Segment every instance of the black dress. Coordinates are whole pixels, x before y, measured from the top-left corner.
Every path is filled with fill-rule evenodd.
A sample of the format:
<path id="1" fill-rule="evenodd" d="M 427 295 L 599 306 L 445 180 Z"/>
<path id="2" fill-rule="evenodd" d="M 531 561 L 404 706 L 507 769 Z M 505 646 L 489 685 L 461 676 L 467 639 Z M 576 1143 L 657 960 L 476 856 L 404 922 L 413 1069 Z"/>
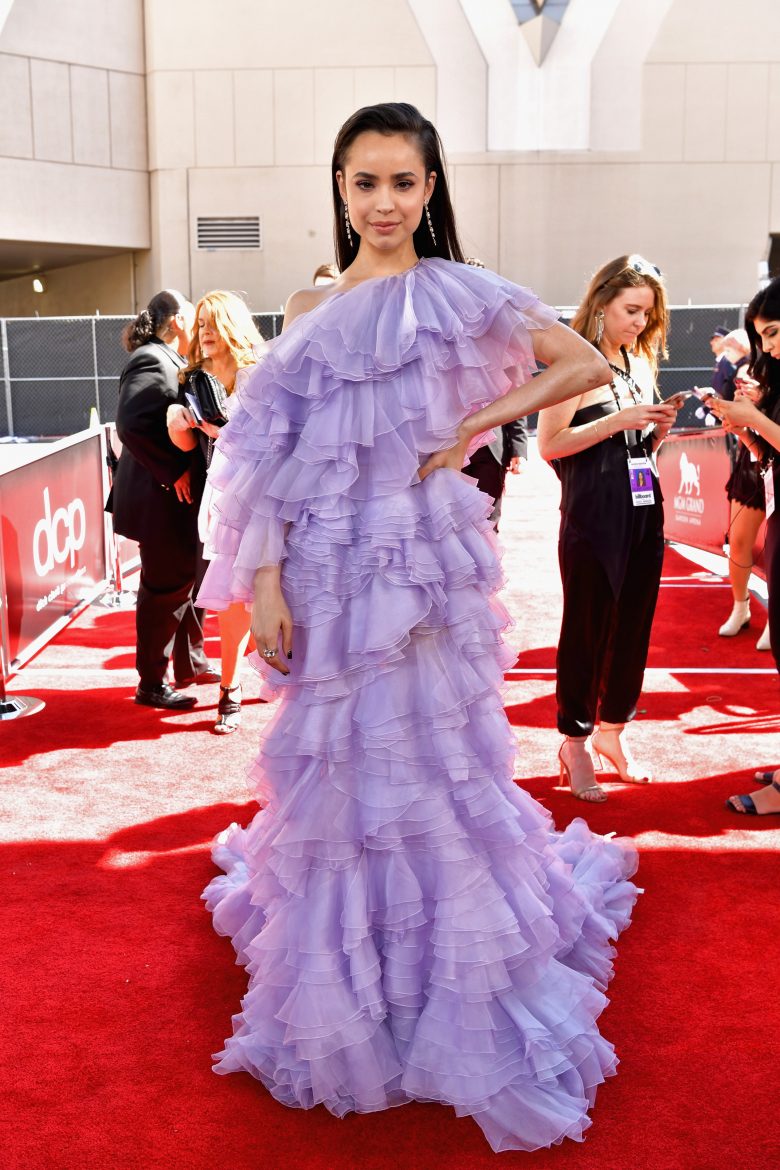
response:
<path id="1" fill-rule="evenodd" d="M 764 485 L 758 462 L 752 459 L 750 452 L 744 444 L 740 442 L 733 458 L 732 471 L 726 485 L 727 498 L 748 507 L 765 511 L 765 498 Z"/>
<path id="2" fill-rule="evenodd" d="M 650 452 L 638 431 L 621 431 L 587 449 L 554 462 L 562 487 L 559 558 L 563 587 L 563 616 L 557 656 L 558 729 L 564 735 L 581 736 L 591 734 L 597 719 L 616 724 L 624 724 L 634 717 L 643 679 L 664 554 L 662 493 L 656 474 L 652 474 L 654 504 L 634 507 L 628 476 L 627 455 L 638 457 Z M 609 401 L 587 405 L 575 413 L 569 426 L 578 426 L 618 412 L 617 402 Z"/>

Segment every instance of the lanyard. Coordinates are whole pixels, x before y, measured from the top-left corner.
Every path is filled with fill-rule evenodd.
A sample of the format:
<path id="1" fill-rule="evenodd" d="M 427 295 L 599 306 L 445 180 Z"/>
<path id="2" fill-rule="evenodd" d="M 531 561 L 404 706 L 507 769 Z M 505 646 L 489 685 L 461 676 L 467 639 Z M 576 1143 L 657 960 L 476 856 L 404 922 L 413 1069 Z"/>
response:
<path id="1" fill-rule="evenodd" d="M 639 405 L 642 401 L 642 392 L 631 375 L 629 358 L 626 350 L 621 346 L 621 354 L 625 363 L 625 370 L 608 361 L 609 368 L 615 375 L 619 376 L 628 389 L 631 398 L 634 405 Z M 610 385 L 618 410 L 621 410 L 623 405 L 620 398 L 614 377 Z M 628 437 L 628 432 L 624 430 L 623 434 L 627 451 L 629 454 L 632 447 Z M 641 431 L 639 442 L 642 446 Z"/>

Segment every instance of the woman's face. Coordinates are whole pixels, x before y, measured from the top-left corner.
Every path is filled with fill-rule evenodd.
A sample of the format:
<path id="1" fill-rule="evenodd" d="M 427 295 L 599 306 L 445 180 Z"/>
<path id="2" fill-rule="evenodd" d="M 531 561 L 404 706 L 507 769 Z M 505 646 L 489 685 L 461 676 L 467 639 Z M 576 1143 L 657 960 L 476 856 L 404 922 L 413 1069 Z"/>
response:
<path id="1" fill-rule="evenodd" d="M 205 307 L 201 306 L 198 315 L 198 343 L 204 360 L 224 358 L 228 352 L 227 344 L 216 329 L 211 315 Z"/>
<path id="2" fill-rule="evenodd" d="M 655 293 L 649 285 L 644 284 L 621 289 L 617 294 L 604 308 L 604 331 L 607 341 L 617 348 L 623 346 L 630 350 L 637 338 L 646 328 L 655 304 Z"/>
<path id="3" fill-rule="evenodd" d="M 773 358 L 780 359 L 780 321 L 755 317 L 754 325 L 760 339 L 763 351 Z"/>
<path id="4" fill-rule="evenodd" d="M 338 171 L 336 175 L 342 199 L 347 203 L 351 225 L 364 243 L 384 253 L 393 252 L 408 242 L 419 225 L 424 212 L 424 204 L 433 192 L 436 176 L 433 171 L 426 179 L 424 162 L 415 140 L 400 134 L 385 135 L 371 131 L 358 136 L 350 148 L 343 171 Z"/>

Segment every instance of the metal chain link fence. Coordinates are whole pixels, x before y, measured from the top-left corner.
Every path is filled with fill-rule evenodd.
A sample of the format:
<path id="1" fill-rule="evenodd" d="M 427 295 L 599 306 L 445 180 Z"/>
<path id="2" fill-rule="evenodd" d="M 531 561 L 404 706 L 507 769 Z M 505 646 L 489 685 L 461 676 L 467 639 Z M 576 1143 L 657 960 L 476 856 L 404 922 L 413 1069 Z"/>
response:
<path id="1" fill-rule="evenodd" d="M 119 375 L 128 356 L 121 343 L 121 334 L 131 316 L 0 318 L 0 437 L 58 437 L 75 433 L 89 426 L 91 410 L 95 409 L 100 422 L 114 422 L 117 404 Z M 672 308 L 668 361 L 661 366 L 659 384 L 663 397 L 695 385 L 709 385 L 714 362 L 708 341 L 719 324 L 733 330 L 742 322 L 744 306 L 726 305 L 722 306 L 685 306 Z M 277 336 L 282 324 L 282 313 L 254 314 L 255 323 L 265 340 Z M 685 404 L 678 417 L 678 427 L 700 427 L 703 421 L 695 415 L 702 405 L 694 400 Z M 564 319 L 571 315 L 572 309 L 563 309 Z"/>

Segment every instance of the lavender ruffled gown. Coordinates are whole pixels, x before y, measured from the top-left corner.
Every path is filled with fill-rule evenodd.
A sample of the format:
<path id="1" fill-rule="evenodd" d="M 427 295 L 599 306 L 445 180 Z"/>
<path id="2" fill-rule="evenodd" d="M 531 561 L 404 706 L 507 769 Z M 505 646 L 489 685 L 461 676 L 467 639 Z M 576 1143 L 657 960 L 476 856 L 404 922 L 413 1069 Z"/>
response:
<path id="1" fill-rule="evenodd" d="M 478 1121 L 493 1149 L 533 1149 L 583 1135 L 596 1088 L 617 1064 L 612 1048 L 595 1027 L 612 969 L 610 941 L 627 925 L 637 891 L 629 880 L 637 860 L 630 844 L 593 835 L 580 818 L 558 834 L 544 809 L 513 783 L 514 739 L 499 698 L 503 670 L 512 660 L 500 637 L 509 620 L 494 596 L 502 581 L 484 497 L 467 477 L 443 469 L 419 483 L 417 469 L 429 452 L 449 446 L 462 418 L 529 376 L 534 364 L 528 329 L 549 327 L 556 315 L 528 292 L 482 270 L 428 258 L 409 271 L 333 295 L 291 325 L 254 372 L 219 443 L 216 549 L 199 600 L 214 609 L 251 596 L 254 571 L 284 558 L 282 584 L 295 621 L 293 669 L 288 679 L 258 665 L 283 696 L 252 772 L 263 809 L 246 829 L 233 825 L 217 838 L 213 859 L 224 871 L 203 894 L 218 932 L 229 936 L 251 979 L 216 1072 L 249 1071 L 283 1104 L 307 1108 L 322 1103 L 336 1115 L 377 1110 L 415 1100 L 446 1102 Z"/>

